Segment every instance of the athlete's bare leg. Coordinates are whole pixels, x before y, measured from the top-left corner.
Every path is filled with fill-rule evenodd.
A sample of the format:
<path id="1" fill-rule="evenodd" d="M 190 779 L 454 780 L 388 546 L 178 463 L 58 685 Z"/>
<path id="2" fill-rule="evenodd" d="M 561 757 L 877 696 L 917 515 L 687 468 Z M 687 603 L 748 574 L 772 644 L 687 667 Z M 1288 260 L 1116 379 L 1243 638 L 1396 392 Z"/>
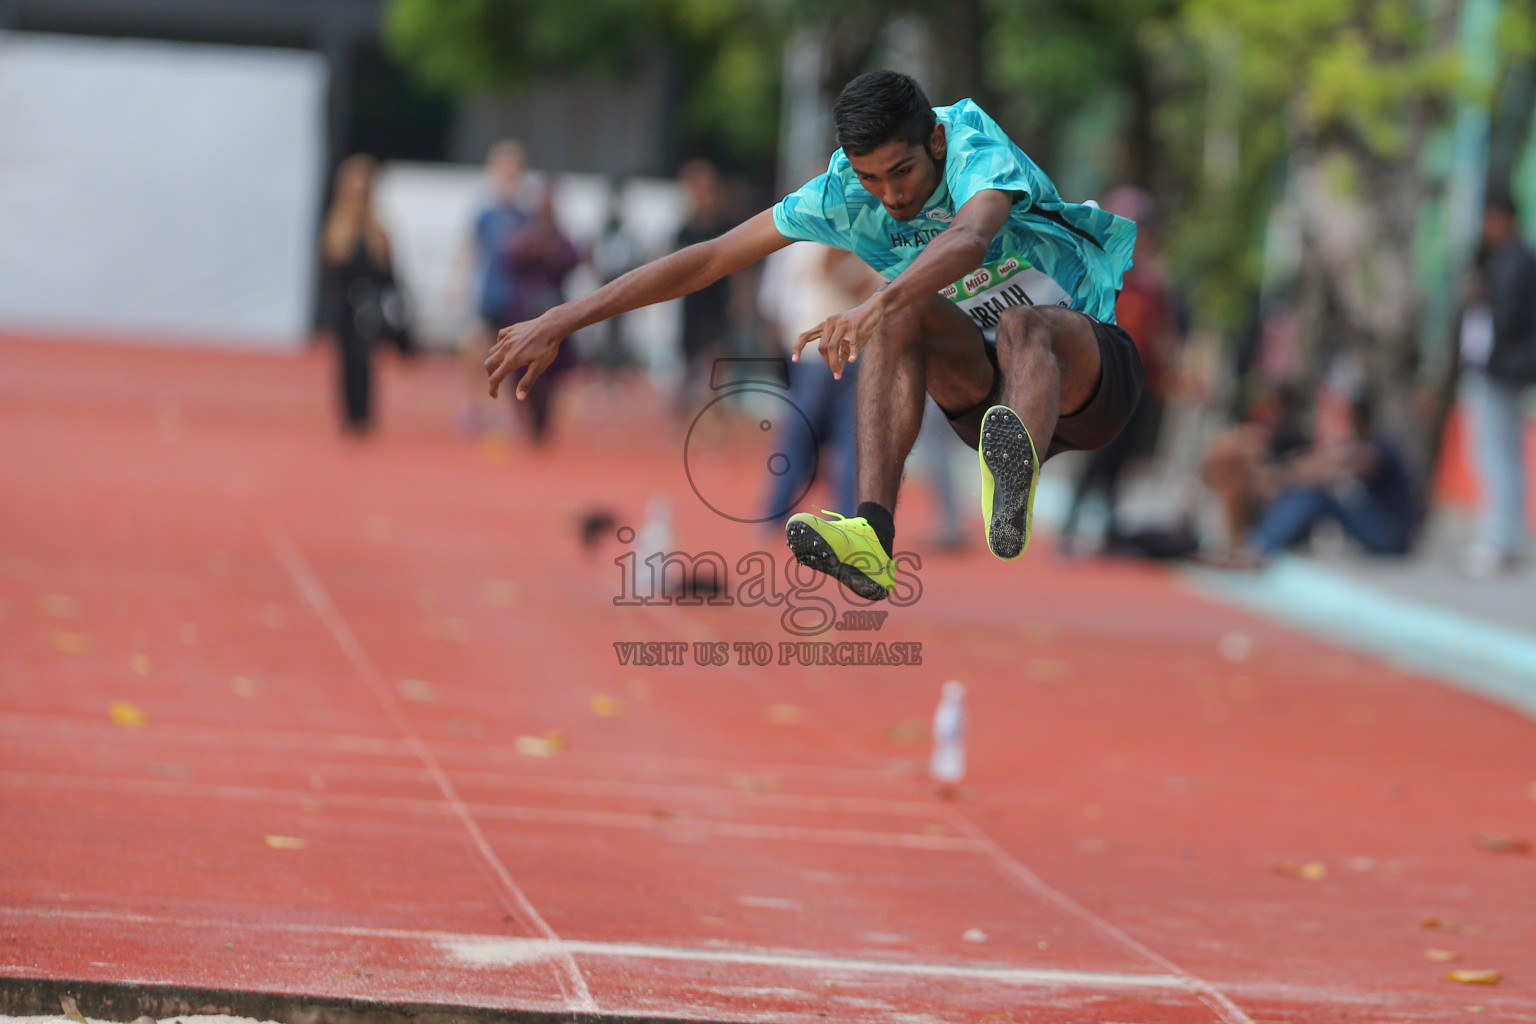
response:
<path id="1" fill-rule="evenodd" d="M 1057 306 L 1018 306 L 1004 311 L 997 329 L 997 352 L 1003 378 L 994 402 L 1011 408 L 1027 427 L 1042 460 L 1046 455 L 1059 418 L 1079 411 L 1090 402 L 1098 388 L 1102 369 L 1099 348 L 1090 318 L 1080 313 Z M 950 405 L 939 399 L 940 407 L 951 411 L 968 408 L 966 415 L 950 420 L 957 433 L 972 448 L 979 442 L 979 428 L 986 406 Z"/>
<path id="2" fill-rule="evenodd" d="M 889 317 L 859 355 L 860 366 L 856 396 L 857 490 L 859 502 L 875 502 L 894 512 L 903 468 L 921 427 L 925 391 L 932 394 L 942 410 L 968 409 L 983 402 L 993 386 L 994 372 L 985 350 L 981 332 L 968 315 L 937 294 Z"/>

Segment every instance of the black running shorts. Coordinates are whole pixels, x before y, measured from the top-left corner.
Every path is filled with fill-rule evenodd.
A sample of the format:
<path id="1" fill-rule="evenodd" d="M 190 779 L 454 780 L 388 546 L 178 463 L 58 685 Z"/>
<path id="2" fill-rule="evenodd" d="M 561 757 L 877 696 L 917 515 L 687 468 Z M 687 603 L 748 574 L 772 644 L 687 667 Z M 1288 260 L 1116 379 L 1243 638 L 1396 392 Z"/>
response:
<path id="1" fill-rule="evenodd" d="M 1125 428 L 1137 406 L 1145 383 L 1144 369 L 1137 349 L 1130 335 L 1122 327 L 1091 318 L 1101 357 L 1100 386 L 1085 406 L 1072 415 L 1058 419 L 1045 459 L 1064 451 L 1098 449 L 1108 444 Z"/>

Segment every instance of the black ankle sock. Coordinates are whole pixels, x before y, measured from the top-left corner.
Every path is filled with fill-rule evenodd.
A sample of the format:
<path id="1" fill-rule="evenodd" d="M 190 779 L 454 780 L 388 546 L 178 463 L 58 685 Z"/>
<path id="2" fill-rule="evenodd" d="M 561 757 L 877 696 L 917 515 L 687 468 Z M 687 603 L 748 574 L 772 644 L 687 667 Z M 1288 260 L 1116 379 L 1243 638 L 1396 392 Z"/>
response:
<path id="1" fill-rule="evenodd" d="M 856 511 L 856 516 L 866 519 L 888 556 L 892 556 L 894 544 L 894 521 L 892 512 L 876 502 L 861 502 Z"/>

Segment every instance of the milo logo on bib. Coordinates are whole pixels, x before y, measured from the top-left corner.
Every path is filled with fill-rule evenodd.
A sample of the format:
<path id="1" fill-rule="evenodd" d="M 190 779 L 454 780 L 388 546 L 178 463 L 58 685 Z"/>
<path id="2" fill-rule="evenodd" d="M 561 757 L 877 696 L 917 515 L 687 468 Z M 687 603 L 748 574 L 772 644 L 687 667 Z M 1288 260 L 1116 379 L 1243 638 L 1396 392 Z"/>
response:
<path id="1" fill-rule="evenodd" d="M 945 287 L 940 293 L 969 314 L 988 340 L 994 340 L 996 327 L 1004 310 L 1013 306 L 1051 304 L 1068 305 L 1070 300 L 1065 291 L 1052 279 L 1034 267 L 1018 254 L 1012 254 L 998 261 L 979 268 L 955 283 Z"/>

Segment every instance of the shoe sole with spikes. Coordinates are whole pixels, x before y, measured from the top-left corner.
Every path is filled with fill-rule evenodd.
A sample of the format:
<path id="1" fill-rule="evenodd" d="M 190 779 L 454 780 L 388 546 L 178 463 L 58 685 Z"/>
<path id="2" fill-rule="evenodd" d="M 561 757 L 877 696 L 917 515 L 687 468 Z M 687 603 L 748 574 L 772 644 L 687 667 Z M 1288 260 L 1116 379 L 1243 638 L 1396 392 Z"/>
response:
<path id="1" fill-rule="evenodd" d="M 1028 546 L 1032 528 L 1032 509 L 1039 464 L 1036 450 L 1029 432 L 1015 412 L 1004 406 L 992 406 L 983 417 L 979 448 L 983 511 L 988 547 L 996 557 L 1006 560 L 1017 559 Z"/>

